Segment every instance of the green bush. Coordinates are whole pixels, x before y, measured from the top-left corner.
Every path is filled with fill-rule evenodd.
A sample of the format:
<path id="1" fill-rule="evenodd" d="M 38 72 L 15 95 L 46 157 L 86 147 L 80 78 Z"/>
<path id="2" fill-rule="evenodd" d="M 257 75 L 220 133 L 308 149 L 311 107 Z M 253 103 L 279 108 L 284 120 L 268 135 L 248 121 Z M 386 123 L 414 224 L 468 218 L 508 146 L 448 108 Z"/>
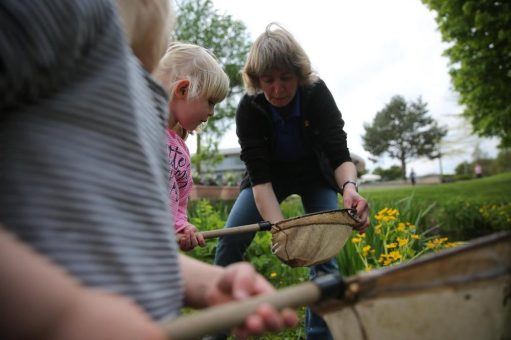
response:
<path id="1" fill-rule="evenodd" d="M 188 213 L 189 221 L 202 231 L 220 229 L 224 227 L 227 216 L 227 207 L 222 203 L 217 202 L 216 209 L 207 199 L 201 199 L 203 200 L 196 201 L 189 205 Z M 213 263 L 215 254 L 217 241 L 215 240 L 206 240 L 206 247 L 197 247 L 186 254 L 207 263 Z"/>

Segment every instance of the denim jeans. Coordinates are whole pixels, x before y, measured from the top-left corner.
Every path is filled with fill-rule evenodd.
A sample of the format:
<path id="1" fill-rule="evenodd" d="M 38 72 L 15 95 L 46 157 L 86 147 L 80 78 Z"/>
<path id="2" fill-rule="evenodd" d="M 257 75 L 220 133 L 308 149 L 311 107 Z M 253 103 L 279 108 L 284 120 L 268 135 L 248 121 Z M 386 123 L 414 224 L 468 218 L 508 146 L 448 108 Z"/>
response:
<path id="1" fill-rule="evenodd" d="M 303 206 L 306 213 L 310 213 L 336 209 L 338 208 L 338 202 L 337 193 L 322 180 L 318 180 L 299 183 L 293 181 L 271 182 L 279 203 L 292 194 L 297 194 L 301 196 Z M 215 264 L 224 266 L 244 260 L 244 255 L 245 251 L 253 240 L 255 233 L 248 234 L 225 236 L 219 239 L 216 252 L 215 260 Z M 260 222 L 262 219 L 256 207 L 253 195 L 252 188 L 246 188 L 241 191 L 230 213 L 226 223 L 227 228 Z M 308 308 L 306 312 L 305 327 L 307 339 L 333 339 L 323 319 Z M 338 266 L 335 258 L 324 263 L 309 267 L 309 278 L 312 279 L 321 273 L 327 273 L 338 272 Z M 267 256 L 273 256 L 269 252 Z"/>

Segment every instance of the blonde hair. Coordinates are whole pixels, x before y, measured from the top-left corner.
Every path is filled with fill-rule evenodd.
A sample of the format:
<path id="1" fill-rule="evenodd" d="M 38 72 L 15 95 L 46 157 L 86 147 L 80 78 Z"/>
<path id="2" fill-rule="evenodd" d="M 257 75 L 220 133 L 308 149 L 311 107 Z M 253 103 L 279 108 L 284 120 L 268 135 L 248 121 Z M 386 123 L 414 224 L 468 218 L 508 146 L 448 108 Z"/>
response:
<path id="1" fill-rule="evenodd" d="M 313 71 L 310 60 L 304 50 L 291 34 L 280 25 L 276 23 L 270 23 L 265 30 L 256 40 L 251 47 L 244 67 L 242 71 L 242 76 L 245 89 L 249 95 L 254 95 L 261 91 L 259 84 L 260 77 L 275 69 L 280 70 L 291 71 L 297 75 L 301 85 L 311 85 L 319 79 L 316 73 Z"/>
<path id="2" fill-rule="evenodd" d="M 134 53 L 148 72 L 152 72 L 157 65 L 165 50 L 170 40 L 171 33 L 174 27 L 176 20 L 175 13 L 172 5 L 169 0 L 117 0 L 117 4 L 127 38 Z"/>
<path id="3" fill-rule="evenodd" d="M 172 101 L 175 88 L 180 80 L 189 80 L 189 87 L 187 93 L 187 99 L 194 99 L 204 95 L 211 101 L 215 103 L 221 102 L 229 94 L 229 78 L 222 68 L 213 54 L 205 48 L 194 44 L 179 42 L 172 42 L 168 48 L 164 56 L 160 61 L 158 66 L 154 73 L 155 78 L 160 82 L 169 95 L 171 101 Z M 188 134 L 186 131 L 179 127 L 171 127 L 184 137 Z"/>

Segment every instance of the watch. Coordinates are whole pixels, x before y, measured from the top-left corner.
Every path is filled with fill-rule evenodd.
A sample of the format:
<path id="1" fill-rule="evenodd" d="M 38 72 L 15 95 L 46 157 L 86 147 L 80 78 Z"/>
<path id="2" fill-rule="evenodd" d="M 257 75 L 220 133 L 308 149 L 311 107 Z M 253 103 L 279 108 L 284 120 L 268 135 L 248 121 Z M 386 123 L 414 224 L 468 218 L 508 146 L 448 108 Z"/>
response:
<path id="1" fill-rule="evenodd" d="M 352 180 L 347 180 L 349 181 L 344 182 L 341 188 L 341 193 L 343 196 L 344 192 L 345 186 L 349 184 L 353 184 L 355 187 L 357 193 L 358 191 L 358 183 L 356 181 Z"/>

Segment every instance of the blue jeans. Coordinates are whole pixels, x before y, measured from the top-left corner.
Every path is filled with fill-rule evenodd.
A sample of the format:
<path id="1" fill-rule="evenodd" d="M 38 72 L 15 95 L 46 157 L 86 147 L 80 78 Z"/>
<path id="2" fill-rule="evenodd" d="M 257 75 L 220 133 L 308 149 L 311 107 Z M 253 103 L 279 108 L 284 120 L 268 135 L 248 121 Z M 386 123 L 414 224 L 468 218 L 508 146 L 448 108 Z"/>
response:
<path id="1" fill-rule="evenodd" d="M 301 196 L 303 206 L 306 213 L 310 213 L 336 209 L 338 208 L 338 201 L 337 194 L 334 190 L 321 180 L 300 183 L 285 181 L 272 183 L 276 195 L 279 202 L 283 201 L 287 197 L 292 194 L 297 194 Z M 216 251 L 215 264 L 224 266 L 244 260 L 244 255 L 245 251 L 253 240 L 255 233 L 226 236 L 219 239 Z M 247 188 L 242 190 L 235 203 L 230 213 L 226 223 L 226 228 L 256 223 L 263 220 L 259 213 L 256 206 L 251 188 Z M 323 319 L 318 315 L 312 312 L 307 307 L 305 322 L 305 328 L 308 339 L 333 339 Z M 314 279 L 319 273 L 330 273 L 339 271 L 337 262 L 335 258 L 324 263 L 309 267 L 309 279 Z"/>

